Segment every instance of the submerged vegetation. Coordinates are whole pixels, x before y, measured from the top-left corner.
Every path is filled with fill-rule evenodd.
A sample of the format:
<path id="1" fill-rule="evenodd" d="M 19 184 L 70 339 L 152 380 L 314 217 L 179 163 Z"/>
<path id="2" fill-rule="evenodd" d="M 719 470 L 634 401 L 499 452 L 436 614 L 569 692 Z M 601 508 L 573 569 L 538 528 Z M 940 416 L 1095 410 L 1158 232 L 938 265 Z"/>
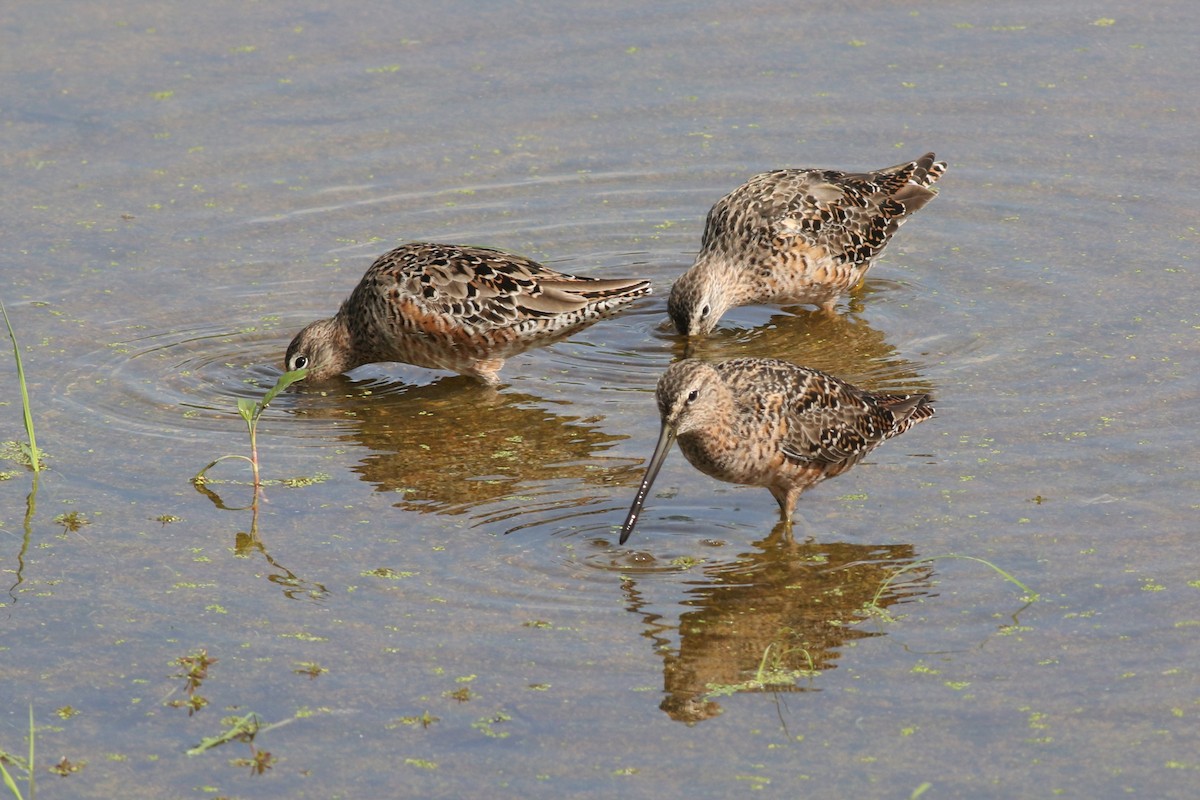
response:
<path id="1" fill-rule="evenodd" d="M 186 751 L 187 756 L 201 755 L 212 749 L 231 742 L 245 742 L 251 751 L 249 757 L 230 759 L 229 764 L 236 767 L 249 767 L 251 775 L 261 775 L 275 764 L 277 759 L 269 752 L 258 747 L 255 743 L 256 736 L 291 723 L 300 718 L 301 714 L 274 723 L 264 724 L 258 714 L 251 712 L 241 717 L 228 717 L 221 722 L 228 727 L 214 736 L 206 737 L 196 746 Z"/>
<path id="2" fill-rule="evenodd" d="M 895 581 L 903 575 L 940 560 L 964 560 L 983 564 L 998 573 L 1003 579 L 1019 588 L 1024 593 L 1023 598 L 1027 603 L 1032 603 L 1040 599 L 1040 595 L 1032 590 L 1013 575 L 989 561 L 975 556 L 948 553 L 920 558 L 902 566 L 890 575 L 878 588 L 871 602 L 867 604 L 866 610 L 876 616 L 890 620 L 891 616 L 880 604 L 881 597 Z"/>

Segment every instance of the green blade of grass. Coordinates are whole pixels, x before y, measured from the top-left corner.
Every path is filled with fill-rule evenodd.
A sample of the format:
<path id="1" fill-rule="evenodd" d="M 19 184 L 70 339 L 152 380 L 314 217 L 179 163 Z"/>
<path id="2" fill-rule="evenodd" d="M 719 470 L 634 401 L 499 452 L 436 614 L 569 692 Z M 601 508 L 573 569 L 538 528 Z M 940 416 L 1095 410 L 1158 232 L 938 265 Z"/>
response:
<path id="1" fill-rule="evenodd" d="M 0 761 L 0 774 L 3 778 L 4 785 L 16 800 L 24 800 L 20 791 L 10 774 Z"/>
<path id="2" fill-rule="evenodd" d="M 40 452 L 37 446 L 23 365 L 14 331 L 2 301 L 0 301 L 0 312 L 3 316 L 12 344 L 23 408 L 25 426 L 29 442 L 27 447 L 32 469 L 36 472 L 40 472 L 41 466 Z"/>
<path id="3" fill-rule="evenodd" d="M 0 763 L 0 774 L 3 777 L 5 786 L 6 786 L 16 800 L 24 800 L 23 796 L 9 773 L 4 767 L 2 763 Z"/>

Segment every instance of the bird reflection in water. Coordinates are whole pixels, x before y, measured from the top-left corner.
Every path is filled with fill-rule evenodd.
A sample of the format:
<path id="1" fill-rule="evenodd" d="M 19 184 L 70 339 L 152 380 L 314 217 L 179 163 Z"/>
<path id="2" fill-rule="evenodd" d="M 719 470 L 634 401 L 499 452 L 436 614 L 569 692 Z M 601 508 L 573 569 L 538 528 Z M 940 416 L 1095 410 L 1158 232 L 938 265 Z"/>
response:
<path id="1" fill-rule="evenodd" d="M 868 280 L 860 296 L 851 302 L 849 313 L 833 316 L 807 309 L 789 309 L 789 313 L 774 313 L 768 322 L 752 328 L 720 328 L 712 336 L 702 339 L 677 339 L 671 344 L 675 359 L 696 358 L 712 361 L 737 357 L 777 357 L 835 375 L 853 384 L 868 386 L 877 391 L 906 394 L 932 394 L 934 386 L 920 375 L 921 366 L 903 355 L 888 341 L 885 333 L 874 327 L 860 313 L 864 298 L 877 291 L 878 281 Z"/>
<path id="2" fill-rule="evenodd" d="M 917 558 L 913 545 L 864 545 L 849 543 L 796 543 L 788 538 L 781 523 L 754 551 L 733 562 L 704 570 L 704 582 L 692 590 L 679 619 L 677 647 L 672 641 L 671 628 L 659 615 L 650 613 L 634 575 L 623 584 L 629 610 L 644 617 L 646 633 L 663 659 L 663 699 L 659 707 L 676 721 L 694 724 L 722 713 L 717 697 L 738 692 L 803 692 L 817 688 L 813 683 L 820 674 L 836 668 L 844 647 L 853 640 L 883 635 L 884 631 L 863 625 L 873 605 L 877 610 L 929 595 L 932 566 L 911 568 L 902 580 L 885 586 L 886 581 Z"/>
<path id="3" fill-rule="evenodd" d="M 608 501 L 612 484 L 635 483 L 640 467 L 638 459 L 604 456 L 605 451 L 628 436 L 611 433 L 603 418 L 562 414 L 555 403 L 532 395 L 494 389 L 455 375 L 421 386 L 406 386 L 390 394 L 350 392 L 327 403 L 307 403 L 302 414 L 347 420 L 343 439 L 363 448 L 364 456 L 352 469 L 379 492 L 397 493 L 397 509 L 450 515 L 477 514 L 481 523 Z"/>

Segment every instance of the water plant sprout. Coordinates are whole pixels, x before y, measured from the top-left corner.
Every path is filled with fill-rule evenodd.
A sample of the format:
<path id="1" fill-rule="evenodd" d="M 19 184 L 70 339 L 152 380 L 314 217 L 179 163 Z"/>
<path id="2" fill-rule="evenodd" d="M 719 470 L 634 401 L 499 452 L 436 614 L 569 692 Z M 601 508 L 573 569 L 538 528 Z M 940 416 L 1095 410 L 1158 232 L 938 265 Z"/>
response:
<path id="1" fill-rule="evenodd" d="M 203 484 L 206 480 L 206 473 L 218 463 L 231 459 L 241 459 L 249 462 L 252 470 L 256 501 L 262 485 L 260 475 L 257 442 L 257 425 L 261 416 L 272 400 L 282 391 L 292 384 L 304 378 L 307 374 L 307 369 L 299 369 L 283 373 L 273 387 L 258 402 L 245 398 L 239 398 L 237 404 L 239 414 L 247 425 L 250 441 L 251 455 L 230 454 L 221 456 L 208 464 L 193 477 L 192 482 L 196 484 Z"/>

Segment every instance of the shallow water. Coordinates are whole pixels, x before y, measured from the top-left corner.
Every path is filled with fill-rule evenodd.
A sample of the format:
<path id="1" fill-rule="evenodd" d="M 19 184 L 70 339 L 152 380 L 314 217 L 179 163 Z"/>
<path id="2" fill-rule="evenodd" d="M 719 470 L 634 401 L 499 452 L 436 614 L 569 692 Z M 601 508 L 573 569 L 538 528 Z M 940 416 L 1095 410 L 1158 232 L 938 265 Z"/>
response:
<path id="1" fill-rule="evenodd" d="M 224 3 L 179 7 L 127 3 L 21 5 L 0 27 L 0 172 L 5 239 L 2 296 L 20 340 L 48 470 L 37 479 L 12 459 L 0 464 L 0 750 L 23 753 L 33 703 L 40 765 L 87 764 L 63 779 L 39 771 L 40 795 L 82 797 L 458 797 L 478 795 L 720 797 L 755 789 L 780 795 L 922 797 L 1192 797 L 1197 768 L 1200 590 L 1193 557 L 1199 476 L 1192 410 L 1198 390 L 1193 58 L 1199 13 L 1190 4 L 856 3 L 838 6 L 607 3 L 567 7 L 452 2 L 420 9 Z M 672 454 L 628 548 L 615 539 L 657 432 L 652 386 L 683 346 L 664 324 L 667 288 L 695 254 L 708 205 L 755 172 L 780 166 L 883 167 L 929 150 L 950 162 L 941 195 L 903 228 L 841 318 L 762 307 L 735 310 L 697 354 L 785 357 L 878 389 L 934 392 L 939 414 L 801 499 L 794 541 L 776 530 L 776 505 L 765 490 L 715 483 Z M 656 295 L 562 342 L 512 359 L 498 391 L 408 365 L 366 366 L 329 386 L 282 394 L 258 429 L 267 500 L 252 513 L 247 469 L 224 461 L 201 491 L 190 480 L 211 459 L 249 447 L 235 404 L 271 386 L 288 340 L 306 322 L 331 313 L 375 255 L 418 238 L 514 249 L 570 273 L 651 278 Z M 255 736 L 274 766 L 254 776 L 243 741 L 190 757 L 184 752 L 251 711 L 280 726 Z M 0 357 L 0 440 L 23 437 L 15 367 Z M 216 660 L 195 692 L 209 704 L 189 716 L 182 657 L 204 650 Z M 989 561 L 1040 593 L 1036 603 L 979 560 L 930 558 L 951 553 Z"/>

